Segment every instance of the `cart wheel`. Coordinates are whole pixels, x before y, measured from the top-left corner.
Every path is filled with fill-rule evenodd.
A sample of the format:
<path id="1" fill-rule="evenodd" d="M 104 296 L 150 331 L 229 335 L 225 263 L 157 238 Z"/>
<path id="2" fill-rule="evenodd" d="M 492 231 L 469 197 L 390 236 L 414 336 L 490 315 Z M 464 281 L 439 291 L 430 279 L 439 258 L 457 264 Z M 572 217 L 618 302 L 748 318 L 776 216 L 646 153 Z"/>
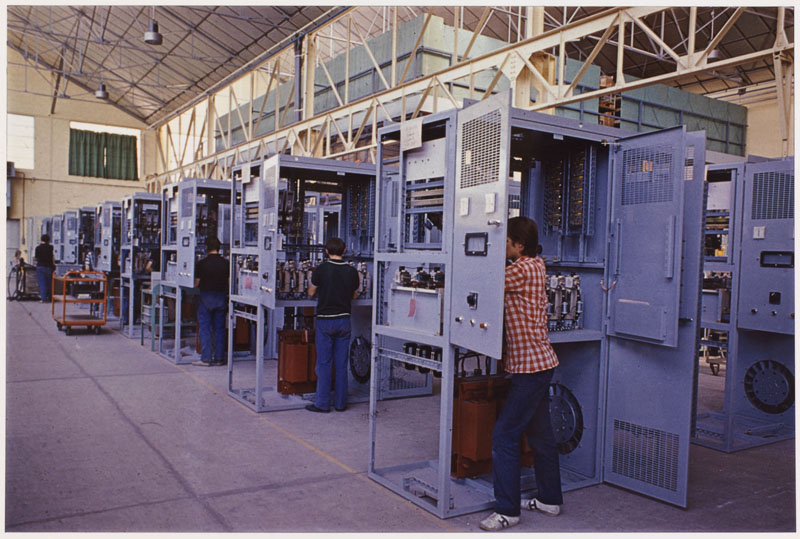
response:
<path id="1" fill-rule="evenodd" d="M 72 331 L 72 330 L 70 326 L 66 326 L 65 330 L 65 334 L 67 335 L 71 335 Z"/>
<path id="2" fill-rule="evenodd" d="M 94 325 L 96 326 L 93 326 L 92 330 L 96 336 L 100 334 L 100 326 Z"/>
<path id="3" fill-rule="evenodd" d="M 56 325 L 57 325 L 57 329 L 60 331 L 62 328 L 62 324 L 59 322 L 57 322 Z"/>

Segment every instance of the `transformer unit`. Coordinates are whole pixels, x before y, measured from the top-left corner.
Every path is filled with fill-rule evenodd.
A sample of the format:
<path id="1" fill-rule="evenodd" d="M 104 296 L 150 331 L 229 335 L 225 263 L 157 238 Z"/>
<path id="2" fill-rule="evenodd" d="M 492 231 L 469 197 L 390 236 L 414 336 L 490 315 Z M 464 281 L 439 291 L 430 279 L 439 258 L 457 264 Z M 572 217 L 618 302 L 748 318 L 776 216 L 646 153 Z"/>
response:
<path id="1" fill-rule="evenodd" d="M 121 225 L 120 266 L 122 305 L 121 327 L 123 334 L 131 338 L 139 336 L 141 329 L 139 322 L 142 283 L 150 280 L 151 272 L 159 272 L 161 257 L 161 195 L 143 192 L 123 197 L 121 205 Z"/>
<path id="2" fill-rule="evenodd" d="M 229 394 L 243 404 L 259 412 L 298 408 L 308 404 L 316 388 L 313 324 L 316 299 L 307 297 L 312 271 L 323 260 L 325 240 L 331 236 L 342 237 L 347 247 L 344 259 L 356 268 L 360 276 L 360 288 L 352 306 L 348 385 L 350 402 L 367 401 L 369 394 L 369 339 L 371 324 L 371 307 L 375 172 L 374 166 L 345 161 L 283 155 L 276 155 L 264 161 L 234 167 L 233 175 L 233 215 L 230 311 L 232 320 L 238 317 L 250 320 L 255 326 L 256 367 L 232 362 L 233 325 L 229 326 Z M 405 371 L 382 382 L 382 398 L 428 394 L 433 390 L 430 375 Z M 264 359 L 278 357 L 274 385 L 267 385 Z"/>
<path id="3" fill-rule="evenodd" d="M 185 178 L 180 182 L 162 187 L 161 204 L 162 219 L 161 236 L 161 283 L 158 349 L 163 356 L 176 363 L 187 363 L 199 358 L 194 341 L 190 344 L 187 338 L 195 336 L 193 330 L 195 326 L 193 312 L 186 312 L 191 303 L 184 304 L 184 299 L 194 294 L 195 263 L 206 255 L 205 242 L 207 237 L 216 236 L 222 244 L 220 255 L 229 255 L 230 205 L 231 190 L 229 181 L 194 178 Z M 165 327 L 171 328 L 171 339 L 166 339 L 164 335 Z"/>
<path id="4" fill-rule="evenodd" d="M 719 373 L 720 363 L 725 363 L 725 390 L 722 410 L 698 411 L 693 442 L 729 453 L 794 437 L 794 226 L 793 203 L 794 159 L 767 160 L 750 158 L 742 163 L 710 166 L 707 174 L 709 201 L 706 235 L 713 239 L 707 243 L 702 318 L 704 337 L 702 344 L 714 373 Z"/>
<path id="5" fill-rule="evenodd" d="M 699 313 L 705 134 L 687 133 L 684 127 L 641 134 L 511 108 L 506 92 L 456 111 L 441 113 L 383 128 L 379 133 L 373 336 L 373 375 L 410 365 L 442 373 L 437 452 L 413 463 L 404 450 L 419 456 L 418 418 L 386 428 L 376 408 L 377 390 L 370 395 L 369 477 L 443 519 L 493 506 L 490 441 L 492 427 L 502 404 L 505 378 L 496 371 L 502 352 L 506 226 L 510 214 L 531 217 L 538 223 L 548 277 L 550 339 L 560 361 L 550 388 L 551 414 L 560 454 L 563 490 L 608 482 L 685 507 Z M 406 285 L 404 272 L 421 267 L 428 275 L 438 270 L 446 275 L 442 289 Z M 535 487 L 535 470 L 523 467 L 522 490 Z M 406 447 L 403 432 L 416 432 Z M 518 188 L 519 204 L 512 197 Z"/>

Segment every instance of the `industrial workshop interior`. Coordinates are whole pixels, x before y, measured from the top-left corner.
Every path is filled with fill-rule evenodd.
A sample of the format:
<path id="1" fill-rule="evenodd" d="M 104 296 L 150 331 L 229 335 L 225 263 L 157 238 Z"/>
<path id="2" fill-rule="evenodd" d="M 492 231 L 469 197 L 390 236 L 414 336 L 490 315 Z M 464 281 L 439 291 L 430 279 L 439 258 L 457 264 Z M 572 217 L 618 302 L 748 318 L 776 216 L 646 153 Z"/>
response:
<path id="1" fill-rule="evenodd" d="M 794 288 L 794 4 L 782 2 L 772 6 L 688 5 L 678 7 L 383 5 L 7 5 L 5 272 L 5 532 L 380 533 L 516 533 L 796 532 Z M 543 349 L 555 363 L 519 363 Z M 518 238 L 522 224 L 539 233 Z"/>

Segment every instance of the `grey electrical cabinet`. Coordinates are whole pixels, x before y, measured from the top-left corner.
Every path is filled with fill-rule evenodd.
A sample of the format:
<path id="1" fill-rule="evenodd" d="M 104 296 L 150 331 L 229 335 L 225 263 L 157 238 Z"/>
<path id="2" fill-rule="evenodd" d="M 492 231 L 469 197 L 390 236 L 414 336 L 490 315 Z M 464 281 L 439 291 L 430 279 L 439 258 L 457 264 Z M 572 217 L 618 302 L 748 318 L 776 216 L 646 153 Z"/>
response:
<path id="1" fill-rule="evenodd" d="M 141 328 L 137 321 L 139 314 L 140 295 L 143 282 L 150 279 L 151 272 L 159 272 L 161 257 L 161 194 L 141 192 L 124 197 L 121 202 L 120 261 L 121 292 L 123 296 L 122 308 L 128 311 L 122 315 L 122 333 L 129 337 L 135 337 Z"/>
<path id="2" fill-rule="evenodd" d="M 242 369 L 233 358 L 233 324 L 229 324 L 229 395 L 259 413 L 303 407 L 312 399 L 316 388 L 313 310 L 317 299 L 308 295 L 311 275 L 324 258 L 325 241 L 332 237 L 340 237 L 346 245 L 344 260 L 355 268 L 359 275 L 359 286 L 352 304 L 348 368 L 348 402 L 366 401 L 369 397 L 372 267 L 375 208 L 375 165 L 347 161 L 275 154 L 266 160 L 235 165 L 232 175 L 232 235 L 230 319 L 243 318 L 255 325 L 255 383 L 240 384 L 241 375 L 233 373 Z M 385 398 L 431 394 L 432 384 L 431 376 L 407 372 L 402 380 L 384 380 Z M 277 385 L 267 385 L 265 381 L 264 358 L 278 357 Z"/>
<path id="3" fill-rule="evenodd" d="M 51 240 L 54 251 L 54 262 L 58 263 L 62 261 L 64 252 L 63 239 L 63 214 L 58 214 L 51 217 Z"/>
<path id="4" fill-rule="evenodd" d="M 63 237 L 62 241 L 63 247 L 62 262 L 66 264 L 74 264 L 78 263 L 78 212 L 75 210 L 69 210 L 63 213 Z"/>
<path id="5" fill-rule="evenodd" d="M 178 200 L 179 198 L 177 237 L 177 285 L 188 288 L 194 288 L 195 264 L 206 255 L 205 241 L 209 237 L 217 237 L 222 245 L 220 252 L 223 256 L 227 256 L 229 248 L 230 208 L 230 182 L 226 181 L 196 178 L 184 178 L 178 185 Z"/>
<path id="6" fill-rule="evenodd" d="M 721 239 L 712 244 L 706 255 L 703 301 L 703 349 L 715 375 L 721 372 L 720 365 L 724 363 L 725 387 L 722 409 L 697 410 L 693 442 L 726 452 L 731 452 L 793 438 L 795 426 L 794 295 L 794 159 L 767 159 L 751 157 L 739 163 L 709 167 L 708 176 L 709 193 L 723 187 L 728 199 L 718 204 L 709 197 L 709 215 L 715 215 L 718 220 L 707 224 L 707 235 Z"/>
<path id="7" fill-rule="evenodd" d="M 79 257 L 77 263 L 82 265 L 84 261 L 82 258 L 89 252 L 94 252 L 95 214 L 95 208 L 90 206 L 83 207 L 78 210 L 78 241 L 79 249 L 78 253 Z"/>
<path id="8" fill-rule="evenodd" d="M 504 92 L 462 108 L 385 127 L 379 133 L 373 341 L 373 375 L 407 367 L 437 371 L 442 376 L 438 452 L 416 463 L 400 456 L 402 441 L 383 427 L 375 405 L 380 390 L 374 383 L 371 404 L 369 477 L 442 518 L 485 509 L 493 505 L 490 440 L 492 426 L 501 406 L 505 378 L 497 369 L 502 358 L 506 228 L 510 216 L 523 215 L 537 222 L 546 267 L 547 327 L 559 361 L 550 389 L 550 409 L 559 449 L 564 491 L 605 481 L 685 507 L 697 353 L 701 270 L 705 133 L 687 133 L 683 126 L 642 135 L 513 108 Z M 524 491 L 535 487 L 535 470 L 524 466 L 521 480 Z"/>
<path id="9" fill-rule="evenodd" d="M 115 201 L 106 201 L 96 206 L 95 219 L 95 240 L 94 247 L 96 255 L 96 270 L 109 273 L 119 271 L 120 235 L 121 207 L 120 203 Z"/>

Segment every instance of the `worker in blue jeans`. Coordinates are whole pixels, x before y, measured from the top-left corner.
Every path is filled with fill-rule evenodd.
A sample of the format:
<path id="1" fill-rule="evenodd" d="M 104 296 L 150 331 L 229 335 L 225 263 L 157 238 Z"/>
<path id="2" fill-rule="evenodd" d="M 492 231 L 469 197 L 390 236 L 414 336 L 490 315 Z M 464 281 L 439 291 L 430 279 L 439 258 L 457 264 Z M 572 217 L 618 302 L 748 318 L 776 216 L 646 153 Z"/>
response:
<path id="1" fill-rule="evenodd" d="M 197 263 L 195 271 L 195 288 L 199 289 L 199 300 L 197 306 L 197 314 L 201 347 L 201 360 L 192 364 L 199 366 L 226 365 L 225 346 L 227 335 L 225 321 L 228 304 L 229 270 L 229 262 L 218 253 L 221 245 L 217 237 L 207 237 L 206 244 L 207 256 Z"/>
<path id="2" fill-rule="evenodd" d="M 332 376 L 332 368 L 335 369 L 334 408 L 338 411 L 343 411 L 347 408 L 348 386 L 348 356 L 351 333 L 351 301 L 356 297 L 359 284 L 358 272 L 354 267 L 343 261 L 342 257 L 346 250 L 343 240 L 335 237 L 326 241 L 325 250 L 328 258 L 313 271 L 308 292 L 310 296 L 318 296 L 315 327 L 317 385 L 314 403 L 306 406 L 307 411 L 326 413 L 330 411 Z"/>
<path id="3" fill-rule="evenodd" d="M 52 275 L 55 268 L 53 246 L 49 244 L 50 239 L 48 234 L 41 235 L 41 243 L 36 247 L 34 257 L 36 264 L 37 281 L 39 286 L 40 300 L 43 303 L 51 301 Z"/>

